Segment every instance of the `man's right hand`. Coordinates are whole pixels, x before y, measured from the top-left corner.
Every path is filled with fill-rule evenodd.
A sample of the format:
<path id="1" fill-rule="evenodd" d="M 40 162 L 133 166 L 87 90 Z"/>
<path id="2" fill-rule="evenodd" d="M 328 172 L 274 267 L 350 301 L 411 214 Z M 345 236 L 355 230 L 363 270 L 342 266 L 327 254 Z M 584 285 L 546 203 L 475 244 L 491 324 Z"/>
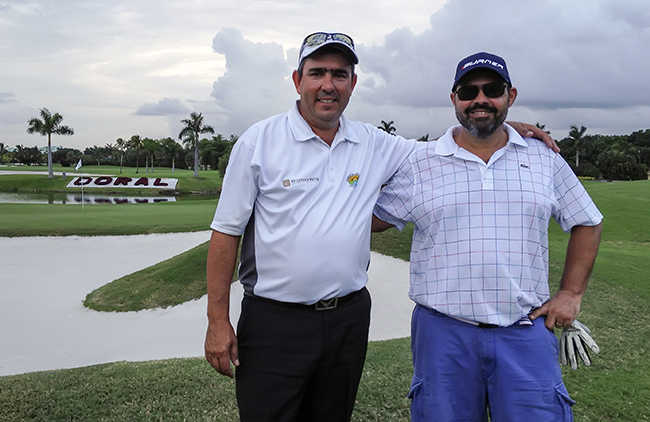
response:
<path id="1" fill-rule="evenodd" d="M 213 323 L 209 324 L 206 336 L 205 347 L 205 356 L 207 360 L 216 371 L 221 374 L 234 379 L 234 373 L 231 365 L 231 361 L 235 367 L 239 366 L 237 339 L 232 326 L 229 321 L 221 323 Z"/>

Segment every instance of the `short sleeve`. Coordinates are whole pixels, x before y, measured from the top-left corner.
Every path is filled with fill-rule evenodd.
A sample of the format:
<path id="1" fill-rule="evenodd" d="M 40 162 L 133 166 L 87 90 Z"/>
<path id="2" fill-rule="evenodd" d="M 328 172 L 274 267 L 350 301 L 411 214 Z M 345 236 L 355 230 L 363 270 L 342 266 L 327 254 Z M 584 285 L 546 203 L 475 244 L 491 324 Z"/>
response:
<path id="1" fill-rule="evenodd" d="M 379 197 L 374 209 L 374 214 L 380 219 L 394 225 L 399 231 L 403 230 L 406 222 L 413 221 L 412 212 L 413 203 L 412 201 L 415 185 L 413 168 L 409 159 L 406 159 L 386 185 L 380 192 Z"/>
<path id="2" fill-rule="evenodd" d="M 554 171 L 553 180 L 556 200 L 558 204 L 558 208 L 554 210 L 553 217 L 565 232 L 570 232 L 573 227 L 577 225 L 586 226 L 593 226 L 598 225 L 604 218 L 578 178 L 564 159 L 557 153 L 554 162 Z"/>
<path id="3" fill-rule="evenodd" d="M 233 147 L 223 182 L 222 189 L 214 217 L 210 227 L 214 230 L 234 236 L 239 236 L 243 233 L 252 213 L 258 193 L 257 180 L 257 169 L 253 164 L 254 148 L 246 142 L 245 133 Z"/>

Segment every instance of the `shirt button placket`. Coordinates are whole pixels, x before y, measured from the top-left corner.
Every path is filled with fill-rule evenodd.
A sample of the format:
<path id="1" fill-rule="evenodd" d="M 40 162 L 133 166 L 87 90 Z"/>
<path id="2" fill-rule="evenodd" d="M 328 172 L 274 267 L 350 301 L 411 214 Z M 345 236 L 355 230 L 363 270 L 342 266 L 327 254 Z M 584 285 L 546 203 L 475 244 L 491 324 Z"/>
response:
<path id="1" fill-rule="evenodd" d="M 493 190 L 494 188 L 494 181 L 492 168 L 488 166 L 488 167 L 483 168 L 482 175 L 482 188 L 485 190 Z"/>
<path id="2" fill-rule="evenodd" d="M 334 165 L 332 155 L 332 149 L 330 149 L 328 155 L 327 170 L 328 176 L 328 180 L 330 181 L 334 181 Z"/>

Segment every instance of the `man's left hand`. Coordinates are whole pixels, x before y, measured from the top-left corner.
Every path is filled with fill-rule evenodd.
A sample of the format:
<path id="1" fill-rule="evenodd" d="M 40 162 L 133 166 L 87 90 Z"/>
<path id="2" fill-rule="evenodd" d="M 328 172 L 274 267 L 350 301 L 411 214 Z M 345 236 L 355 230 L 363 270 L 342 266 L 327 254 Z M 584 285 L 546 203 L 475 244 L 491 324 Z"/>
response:
<path id="1" fill-rule="evenodd" d="M 555 152 L 558 153 L 561 151 L 551 136 L 541 129 L 534 125 L 518 122 L 506 122 L 511 126 L 523 137 L 532 137 L 538 139 L 542 141 L 550 148 Z"/>
<path id="2" fill-rule="evenodd" d="M 582 296 L 574 294 L 566 290 L 560 290 L 552 297 L 540 307 L 535 309 L 529 314 L 529 318 L 533 320 L 542 315 L 546 315 L 545 325 L 551 332 L 555 328 L 569 328 L 579 313 Z"/>

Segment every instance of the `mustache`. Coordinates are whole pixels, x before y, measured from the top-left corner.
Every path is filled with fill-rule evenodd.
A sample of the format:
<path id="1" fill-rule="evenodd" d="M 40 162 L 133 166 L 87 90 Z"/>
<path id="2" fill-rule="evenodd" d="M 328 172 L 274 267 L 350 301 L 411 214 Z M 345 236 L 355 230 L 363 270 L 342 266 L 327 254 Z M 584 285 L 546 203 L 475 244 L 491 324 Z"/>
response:
<path id="1" fill-rule="evenodd" d="M 466 114 L 468 114 L 476 110 L 485 110 L 493 113 L 497 113 L 497 109 L 487 104 L 476 104 L 464 110 Z"/>

